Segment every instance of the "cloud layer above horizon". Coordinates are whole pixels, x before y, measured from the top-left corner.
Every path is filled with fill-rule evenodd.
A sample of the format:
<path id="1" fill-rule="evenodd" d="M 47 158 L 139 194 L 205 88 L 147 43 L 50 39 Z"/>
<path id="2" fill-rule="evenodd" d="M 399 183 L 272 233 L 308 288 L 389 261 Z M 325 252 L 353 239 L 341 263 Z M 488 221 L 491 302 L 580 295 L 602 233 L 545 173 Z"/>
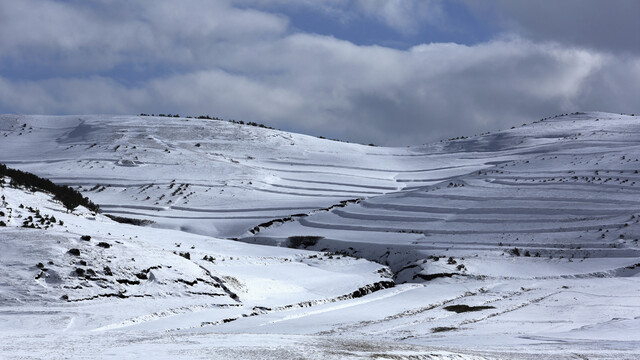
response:
<path id="1" fill-rule="evenodd" d="M 0 113 L 72 114 L 89 113 L 123 114 L 152 113 L 208 114 L 224 118 L 259 122 L 282 129 L 367 143 L 391 145 L 419 144 L 450 137 L 496 130 L 562 112 L 599 110 L 617 112 L 640 111 L 640 24 L 635 18 L 640 11 L 640 2 L 583 0 L 525 2 L 518 0 L 458 1 L 418 0 L 302 0 L 292 5 L 283 0 L 183 1 L 20 0 L 0 2 Z"/>

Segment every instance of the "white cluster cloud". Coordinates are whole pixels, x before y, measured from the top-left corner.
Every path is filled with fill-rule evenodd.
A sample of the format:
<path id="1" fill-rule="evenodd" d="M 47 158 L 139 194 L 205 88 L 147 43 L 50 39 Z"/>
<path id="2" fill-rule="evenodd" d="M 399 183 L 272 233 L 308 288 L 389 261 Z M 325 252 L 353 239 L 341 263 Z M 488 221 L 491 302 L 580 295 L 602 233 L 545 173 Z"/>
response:
<path id="1" fill-rule="evenodd" d="M 229 3 L 200 0 L 139 2 L 67 1 L 22 0 L 0 4 L 0 109 L 25 113 L 123 113 L 156 112 L 211 115 L 265 123 L 285 129 L 364 142 L 398 145 L 423 143 L 445 137 L 464 135 L 502 128 L 560 112 L 580 110 L 631 111 L 640 104 L 634 96 L 640 92 L 640 59 L 631 55 L 617 56 L 609 52 L 517 37 L 507 37 L 471 46 L 448 43 L 425 44 L 402 50 L 376 46 L 360 46 L 334 37 L 290 32 L 287 17 L 251 8 L 249 1 Z M 47 77 L 11 76 L 18 63 L 40 64 L 56 75 Z M 408 15 L 381 6 L 377 16 L 389 24 Z M 340 0 L 329 0 L 325 5 L 339 6 Z M 120 79 L 129 72 L 133 73 L 131 81 Z M 362 4 L 363 14 L 371 14 Z"/>
<path id="2" fill-rule="evenodd" d="M 106 2 L 95 0 L 73 0 L 62 2 L 46 0 L 23 0 L 14 2 L 4 1 L 0 4 L 0 62 L 26 62 L 77 73 L 108 70 L 121 64 L 131 63 L 138 66 L 181 65 L 189 67 L 206 65 L 210 56 L 225 52 L 227 47 L 237 47 L 266 41 L 283 36 L 289 22 L 284 17 L 248 9 L 236 9 L 223 1 L 185 0 L 178 3 L 166 0 L 158 0 L 153 2 L 117 0 Z"/>

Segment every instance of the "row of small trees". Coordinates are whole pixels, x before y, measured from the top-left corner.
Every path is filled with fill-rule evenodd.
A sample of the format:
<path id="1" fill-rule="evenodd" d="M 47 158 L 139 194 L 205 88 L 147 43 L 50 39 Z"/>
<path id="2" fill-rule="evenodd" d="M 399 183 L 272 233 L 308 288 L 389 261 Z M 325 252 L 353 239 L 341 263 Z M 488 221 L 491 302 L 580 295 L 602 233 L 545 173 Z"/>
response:
<path id="1" fill-rule="evenodd" d="M 99 212 L 99 207 L 73 188 L 61 185 L 57 185 L 47 179 L 42 178 L 30 173 L 15 169 L 8 168 L 5 164 L 0 164 L 0 178 L 7 176 L 11 178 L 10 186 L 22 186 L 34 189 L 38 189 L 53 194 L 55 199 L 60 201 L 68 210 L 72 210 L 81 205 L 94 212 Z"/>
<path id="2" fill-rule="evenodd" d="M 248 122 L 233 120 L 224 120 L 218 117 L 212 117 L 208 115 L 202 115 L 194 117 L 190 116 L 186 116 L 186 118 L 190 119 L 194 118 L 199 119 L 226 121 L 236 124 L 253 126 L 256 127 L 265 128 L 275 130 L 274 128 L 266 125 L 255 122 Z M 181 116 L 178 114 L 162 114 L 164 113 L 156 114 L 152 114 L 150 115 L 146 113 L 142 113 L 138 116 L 146 116 L 169 117 L 178 118 Z"/>

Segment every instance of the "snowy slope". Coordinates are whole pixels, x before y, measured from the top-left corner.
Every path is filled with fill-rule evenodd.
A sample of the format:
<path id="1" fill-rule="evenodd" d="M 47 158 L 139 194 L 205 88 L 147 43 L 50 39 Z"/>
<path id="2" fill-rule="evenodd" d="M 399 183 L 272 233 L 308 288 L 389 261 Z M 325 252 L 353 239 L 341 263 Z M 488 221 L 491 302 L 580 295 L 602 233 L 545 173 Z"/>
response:
<path id="1" fill-rule="evenodd" d="M 640 140 L 640 122 L 636 117 L 589 114 L 552 119 L 493 135 L 450 142 L 442 145 L 440 151 L 455 152 L 459 158 L 474 159 L 493 166 L 463 175 L 446 177 L 434 184 L 374 197 L 328 212 L 322 212 L 281 225 L 262 229 L 256 234 L 246 233 L 247 238 L 281 243 L 291 234 L 324 236 L 315 247 L 327 247 L 352 253 L 389 264 L 396 272 L 408 265 L 413 267 L 396 275 L 412 280 L 438 272 L 456 273 L 479 276 L 545 276 L 599 273 L 613 275 L 618 272 L 628 275 L 622 268 L 633 264 L 640 255 L 638 240 L 640 236 Z M 492 257 L 491 263 L 482 258 L 466 260 L 464 269 L 455 269 L 463 262 L 443 267 L 441 263 L 424 265 L 421 261 L 431 257 L 474 257 L 483 255 Z M 402 175 L 406 182 L 422 181 L 431 175 L 424 175 L 421 180 Z M 512 264 L 512 256 L 519 254 L 526 258 Z M 361 253 L 376 251 L 380 258 Z M 495 261 L 503 264 L 504 268 L 496 269 Z M 386 254 L 387 248 L 398 251 Z M 566 264 L 569 260 L 581 264 Z M 536 266 L 544 260 L 544 266 Z"/>
<path id="2" fill-rule="evenodd" d="M 115 117 L 93 116 L 70 117 L 4 116 L 0 118 L 0 133 L 3 137 L 1 162 L 40 175 L 58 183 L 78 186 L 108 213 L 150 219 L 162 227 L 170 227 L 209 235 L 234 236 L 265 220 L 328 206 L 340 200 L 380 194 L 399 189 L 393 169 L 405 169 L 409 152 L 403 149 L 397 150 L 342 143 L 278 131 L 211 120 L 153 117 Z"/>
<path id="3" fill-rule="evenodd" d="M 101 215 L 79 208 L 70 214 L 48 194 L 8 186 L 10 178 L 3 180 L 0 218 L 5 225 L 0 232 L 0 279 L 0 311 L 3 315 L 0 328 L 0 335 L 3 339 L 0 353 L 4 356 L 28 355 L 34 350 L 29 347 L 16 347 L 25 335 L 51 336 L 61 331 L 74 341 L 87 332 L 102 333 L 116 331 L 115 337 L 141 331 L 151 333 L 211 328 L 243 318 L 279 313 L 282 318 L 292 310 L 354 299 L 393 286 L 388 269 L 381 265 L 360 259 L 292 249 L 258 246 L 175 231 L 119 224 Z"/>
<path id="4" fill-rule="evenodd" d="M 0 162 L 78 188 L 103 208 L 103 213 L 155 221 L 151 227 L 135 227 L 116 223 L 102 216 L 61 214 L 66 225 L 45 230 L 18 229 L 19 221 L 0 231 L 4 248 L 3 283 L 4 314 L 21 313 L 2 324 L 3 338 L 17 342 L 14 327 L 26 333 L 43 324 L 25 314 L 61 302 L 43 333 L 56 332 L 60 317 L 73 318 L 76 333 L 94 329 L 90 342 L 113 357 L 154 347 L 183 356 L 204 356 L 215 335 L 217 355 L 244 357 L 296 357 L 301 350 L 306 356 L 367 358 L 381 352 L 388 356 L 463 357 L 539 358 L 540 351 L 549 357 L 636 358 L 640 347 L 640 247 L 640 174 L 640 121 L 638 117 L 604 113 L 588 113 L 556 117 L 501 132 L 406 148 L 382 148 L 337 142 L 278 131 L 209 120 L 174 118 L 87 116 L 1 116 L 0 120 Z M 110 281 L 98 286 L 84 287 L 88 280 L 78 278 L 68 247 L 77 246 L 96 270 L 105 266 L 104 251 L 114 251 L 109 259 L 123 279 L 135 280 L 141 271 L 160 265 L 164 266 L 147 272 L 166 280 L 130 285 Z M 5 188 L 13 213 L 30 216 L 16 205 L 27 201 L 40 208 L 53 207 L 45 196 Z M 34 266 L 40 262 L 62 276 L 62 283 L 31 280 L 43 271 Z M 143 297 L 93 299 L 69 304 L 58 299 L 66 293 L 70 300 L 90 298 L 100 293 L 123 293 Z M 19 352 L 39 342 L 22 340 L 14 347 L 4 346 L 5 353 Z M 261 346 L 240 353 L 236 347 L 263 340 L 277 349 Z M 115 302 L 129 302 L 136 305 L 114 315 Z M 373 284 L 392 280 L 398 285 L 387 290 Z M 129 346 L 118 341 L 143 331 Z M 177 342 L 173 344 L 157 332 L 167 330 Z M 95 246 L 100 240 L 115 245 L 107 250 Z M 90 243 L 78 239 L 85 233 L 93 235 Z M 234 237 L 242 241 L 221 240 L 215 237 Z M 112 332 L 111 341 L 97 334 Z M 481 306 L 477 308 L 447 307 L 453 305 Z M 190 251 L 191 261 L 178 255 Z M 17 325 L 29 318 L 33 325 Z"/>

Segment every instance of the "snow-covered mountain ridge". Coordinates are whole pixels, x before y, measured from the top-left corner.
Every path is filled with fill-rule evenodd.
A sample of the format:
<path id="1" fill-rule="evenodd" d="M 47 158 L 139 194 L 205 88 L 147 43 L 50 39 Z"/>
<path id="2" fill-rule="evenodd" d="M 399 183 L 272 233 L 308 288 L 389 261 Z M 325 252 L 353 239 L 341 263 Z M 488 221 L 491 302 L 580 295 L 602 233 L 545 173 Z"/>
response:
<path id="1" fill-rule="evenodd" d="M 407 148 L 372 147 L 211 120 L 175 118 L 92 116 L 4 116 L 0 117 L 0 162 L 78 188 L 107 214 L 154 221 L 150 228 L 118 224 L 101 215 L 63 213 L 44 195 L 5 187 L 6 208 L 21 219 L 34 215 L 18 206 L 21 202 L 64 221 L 64 225 L 45 230 L 22 229 L 16 219 L 0 231 L 6 255 L 2 262 L 5 279 L 3 312 L 21 314 L 6 322 L 7 330 L 37 304 L 67 303 L 59 298 L 65 294 L 71 302 L 58 312 L 83 324 L 68 329 L 110 331 L 118 340 L 138 330 L 153 334 L 162 328 L 187 340 L 202 334 L 225 334 L 227 341 L 245 344 L 230 334 L 272 337 L 276 344 L 288 344 L 294 336 L 308 351 L 311 339 L 349 339 L 348 344 L 321 347 L 325 356 L 370 357 L 372 353 L 355 351 L 357 341 L 385 343 L 374 350 L 406 356 L 428 353 L 424 345 L 485 357 L 527 358 L 541 351 L 552 357 L 572 356 L 571 351 L 589 358 L 635 358 L 640 340 L 639 276 L 640 200 L 640 117 L 605 113 L 581 113 L 552 118 L 500 132 Z M 140 308 L 113 316 L 113 305 L 119 301 L 140 304 Z M 76 309 L 88 309 L 97 315 L 81 317 Z M 48 271 L 65 281 L 48 283 Z M 66 253 L 74 246 L 86 260 Z M 94 339 L 106 349 L 117 345 Z M 79 239 L 84 234 L 93 236 L 89 243 Z M 22 261 L 8 261 L 28 252 Z M 99 293 L 123 295 L 96 298 Z M 113 280 L 103 273 L 109 265 Z M 91 277 L 108 279 L 91 283 Z M 88 267 L 97 274 L 87 277 Z M 114 246 L 98 247 L 100 241 Z M 190 260 L 179 254 L 190 252 Z"/>

